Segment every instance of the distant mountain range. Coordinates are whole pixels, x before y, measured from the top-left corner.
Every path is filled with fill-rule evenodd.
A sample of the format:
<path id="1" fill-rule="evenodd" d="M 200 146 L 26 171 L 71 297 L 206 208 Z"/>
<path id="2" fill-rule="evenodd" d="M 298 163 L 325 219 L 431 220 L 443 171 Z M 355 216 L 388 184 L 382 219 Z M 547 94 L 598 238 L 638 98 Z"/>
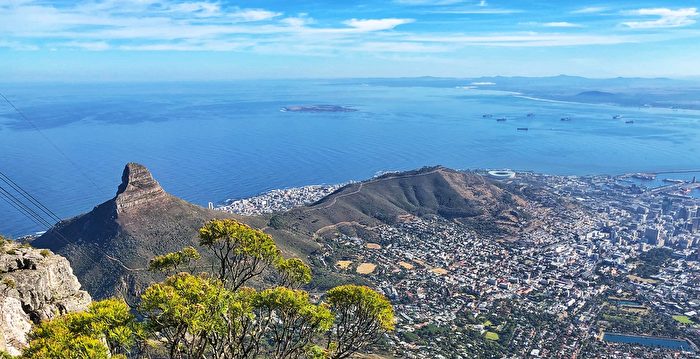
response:
<path id="1" fill-rule="evenodd" d="M 623 77 L 609 78 L 589 78 L 574 76 L 561 75 L 546 77 L 513 77 L 499 76 L 468 78 L 451 78 L 429 77 L 403 78 L 380 78 L 343 80 L 343 82 L 355 82 L 372 85 L 398 87 L 429 87 L 444 88 L 465 87 L 469 88 L 515 92 L 527 96 L 553 100 L 600 104 L 610 104 L 623 106 L 638 107 L 645 106 L 667 108 L 700 109 L 700 79 L 695 78 L 683 79 L 657 78 L 627 78 Z M 606 93 L 610 96 L 580 96 L 580 94 Z"/>
<path id="2" fill-rule="evenodd" d="M 149 259 L 156 255 L 178 250 L 187 245 L 197 246 L 197 230 L 208 220 L 213 218 L 234 217 L 255 227 L 262 228 L 274 237 L 279 247 L 286 256 L 296 256 L 309 260 L 321 248 L 315 239 L 339 231 L 355 235 L 381 223 L 393 223 L 407 216 L 431 217 L 436 216 L 460 222 L 477 230 L 498 235 L 520 230 L 527 224 L 528 214 L 523 211 L 527 201 L 495 182 L 478 174 L 455 171 L 442 167 L 432 167 L 414 171 L 389 174 L 343 187 L 315 204 L 272 215 L 253 217 L 238 217 L 224 212 L 210 210 L 188 203 L 165 192 L 144 166 L 130 162 L 124 169 L 122 180 L 115 197 L 97 206 L 90 212 L 62 222 L 33 242 L 34 247 L 47 248 L 68 258 L 83 286 L 97 299 L 119 294 L 135 295 L 155 280 L 162 279 L 162 275 L 146 271 Z M 320 268 L 313 268 L 320 282 L 339 281 L 358 281 L 351 274 L 346 277 Z"/>

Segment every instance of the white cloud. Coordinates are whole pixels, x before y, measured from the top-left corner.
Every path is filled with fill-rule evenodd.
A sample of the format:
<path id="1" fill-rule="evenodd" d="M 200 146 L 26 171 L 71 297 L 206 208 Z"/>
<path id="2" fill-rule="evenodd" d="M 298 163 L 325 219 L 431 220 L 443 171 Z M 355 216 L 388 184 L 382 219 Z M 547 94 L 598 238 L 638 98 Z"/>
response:
<path id="1" fill-rule="evenodd" d="M 452 9 L 436 10 L 431 12 L 438 14 L 453 14 L 458 15 L 481 14 L 494 14 L 496 15 L 503 14 L 507 15 L 508 14 L 522 13 L 522 10 L 512 9 L 488 8 L 486 7 L 480 7 L 478 8 L 460 8 Z"/>
<path id="2" fill-rule="evenodd" d="M 445 52 L 450 50 L 450 47 L 439 45 L 431 45 L 413 42 L 365 42 L 358 47 L 352 49 L 355 51 L 379 52 L 392 53 L 401 53 L 405 52 L 422 53 L 428 53 Z"/>
<path id="3" fill-rule="evenodd" d="M 694 19 L 700 15 L 696 8 L 683 8 L 679 9 L 659 8 L 645 8 L 632 11 L 626 12 L 627 15 L 650 16 L 654 16 L 659 17 L 655 20 L 623 22 L 623 25 L 635 29 L 666 28 L 681 27 L 691 25 L 697 22 Z"/>
<path id="4" fill-rule="evenodd" d="M 34 51 L 39 50 L 39 47 L 35 45 L 25 44 L 15 41 L 6 41 L 0 40 L 0 48 L 5 48 L 14 50 L 25 51 Z"/>
<path id="5" fill-rule="evenodd" d="M 54 46 L 65 47 L 69 48 L 86 50 L 91 51 L 102 51 L 110 49 L 110 45 L 106 42 L 102 41 L 90 41 L 86 42 L 76 41 L 70 41 L 68 42 L 54 44 Z"/>
<path id="6" fill-rule="evenodd" d="M 413 19 L 391 18 L 387 18 L 383 19 L 353 19 L 347 20 L 343 22 L 344 24 L 362 32 L 372 31 L 376 31 L 389 30 L 401 25 L 413 22 L 415 21 Z"/>
<path id="7" fill-rule="evenodd" d="M 176 12 L 189 13 L 198 17 L 208 17 L 217 16 L 221 14 L 221 9 L 219 3 L 201 2 L 188 2 L 184 3 L 172 4 L 168 10 Z"/>
<path id="8" fill-rule="evenodd" d="M 593 6 L 591 7 L 586 7 L 575 10 L 570 13 L 575 14 L 591 14 L 600 13 L 608 10 L 608 8 L 607 7 L 597 6 Z"/>
<path id="9" fill-rule="evenodd" d="M 550 34 L 529 33 L 525 34 L 504 34 L 482 35 L 463 35 L 441 36 L 437 35 L 417 36 L 408 37 L 409 40 L 430 43 L 430 42 L 459 44 L 463 46 L 518 47 L 549 47 L 572 46 L 607 45 L 612 45 L 626 43 L 633 43 L 642 41 L 641 37 L 626 36 L 618 35 L 596 35 Z"/>
<path id="10" fill-rule="evenodd" d="M 547 22 L 543 23 L 539 22 L 525 22 L 519 24 L 523 25 L 552 28 L 580 28 L 584 27 L 583 25 L 569 22 Z"/>
<path id="11" fill-rule="evenodd" d="M 296 16 L 287 17 L 279 21 L 288 26 L 296 28 L 301 28 L 312 24 L 316 21 L 307 15 L 307 14 L 303 13 Z"/>
<path id="12" fill-rule="evenodd" d="M 394 2 L 399 4 L 406 5 L 417 5 L 436 6 L 451 5 L 465 2 L 462 0 L 395 0 Z"/>
<path id="13" fill-rule="evenodd" d="M 229 15 L 232 18 L 241 21 L 249 22 L 269 20 L 282 15 L 282 13 L 270 11 L 262 9 L 242 9 L 234 12 Z"/>
<path id="14" fill-rule="evenodd" d="M 578 28 L 583 27 L 582 25 L 569 22 L 548 22 L 546 23 L 542 23 L 541 25 L 545 27 L 562 28 Z"/>

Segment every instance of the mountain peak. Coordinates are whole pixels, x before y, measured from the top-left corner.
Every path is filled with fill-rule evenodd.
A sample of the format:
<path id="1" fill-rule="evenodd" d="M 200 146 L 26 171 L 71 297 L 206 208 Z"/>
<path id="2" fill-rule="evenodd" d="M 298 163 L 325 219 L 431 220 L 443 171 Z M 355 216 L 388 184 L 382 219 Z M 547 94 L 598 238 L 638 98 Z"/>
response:
<path id="1" fill-rule="evenodd" d="M 115 199 L 118 214 L 122 213 L 130 208 L 138 207 L 145 204 L 160 200 L 168 196 L 160 185 L 153 177 L 150 171 L 144 166 L 134 162 L 126 164 L 122 176 L 122 182 L 119 186 Z"/>

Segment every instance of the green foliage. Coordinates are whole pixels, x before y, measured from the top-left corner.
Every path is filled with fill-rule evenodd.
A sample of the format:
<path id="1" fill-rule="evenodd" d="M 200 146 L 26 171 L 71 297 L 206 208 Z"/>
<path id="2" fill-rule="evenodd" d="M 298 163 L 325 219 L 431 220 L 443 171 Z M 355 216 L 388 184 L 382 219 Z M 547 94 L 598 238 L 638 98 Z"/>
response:
<path id="1" fill-rule="evenodd" d="M 47 257 L 51 255 L 51 251 L 50 251 L 47 249 L 43 249 L 40 251 L 40 255 L 44 256 L 42 257 Z"/>
<path id="2" fill-rule="evenodd" d="M 209 221 L 199 230 L 200 244 L 210 249 L 219 261 L 219 268 L 218 277 L 229 289 L 234 290 L 239 288 L 252 278 L 260 274 L 269 266 L 279 260 L 281 255 L 272 237 L 263 232 L 231 219 Z"/>
<path id="3" fill-rule="evenodd" d="M 326 304 L 316 305 L 311 303 L 307 292 L 280 287 L 261 291 L 254 299 L 253 304 L 258 321 L 268 323 L 270 329 L 264 335 L 272 344 L 266 356 L 278 358 L 296 358 L 309 351 L 308 346 L 315 336 L 330 329 L 333 322 L 333 316 Z"/>
<path id="4" fill-rule="evenodd" d="M 167 278 L 165 282 L 152 285 L 142 295 L 139 311 L 146 319 L 145 324 L 150 331 L 163 334 L 168 344 L 171 357 L 182 352 L 201 352 L 206 345 L 205 339 L 199 334 L 209 331 L 219 330 L 222 324 L 218 319 L 217 312 L 210 312 L 218 307 L 223 296 L 216 285 L 210 279 L 185 273 L 181 273 Z"/>
<path id="5" fill-rule="evenodd" d="M 658 274 L 661 267 L 667 263 L 671 258 L 673 251 L 668 248 L 655 248 L 643 253 L 639 256 L 640 264 L 635 268 L 634 273 L 642 277 L 649 277 Z"/>
<path id="6" fill-rule="evenodd" d="M 110 353 L 114 355 L 131 353 L 142 334 L 141 327 L 137 324 L 126 303 L 118 299 L 110 299 L 92 303 L 86 312 L 68 314 L 50 321 L 42 323 L 33 329 L 30 335 L 29 347 L 24 351 L 22 358 L 53 358 L 57 359 L 74 358 L 110 358 Z"/>
<path id="7" fill-rule="evenodd" d="M 367 286 L 345 285 L 331 289 L 327 294 L 326 299 L 331 309 L 336 315 L 335 327 L 329 336 L 329 343 L 334 343 L 337 347 L 331 354 L 331 358 L 345 358 L 368 345 L 376 344 L 382 333 L 394 330 L 395 319 L 393 309 L 388 299 Z"/>
<path id="8" fill-rule="evenodd" d="M 325 302 L 318 303 L 312 300 L 309 293 L 297 288 L 312 281 L 311 268 L 299 258 L 283 259 L 271 236 L 233 220 L 213 220 L 200 229 L 200 244 L 212 251 L 220 266 L 215 274 L 197 274 L 184 272 L 172 275 L 162 282 L 153 284 L 144 291 L 137 309 L 138 322 L 124 300 L 111 299 L 93 303 L 86 312 L 69 314 L 38 325 L 30 335 L 30 343 L 22 358 L 129 358 L 144 357 L 189 359 L 212 358 L 223 359 L 246 358 L 266 358 L 289 359 L 293 358 L 334 359 L 346 358 L 369 345 L 376 344 L 382 334 L 394 328 L 393 308 L 386 298 L 368 287 L 353 285 L 340 286 L 329 291 Z M 159 256 L 151 260 L 149 270 L 176 270 L 201 257 L 196 249 L 188 247 L 180 251 Z M 267 268 L 277 269 L 280 286 L 259 291 L 242 286 L 250 279 L 260 274 Z"/>
<path id="9" fill-rule="evenodd" d="M 92 333 L 99 333 L 101 338 L 105 340 L 112 354 L 130 354 L 137 345 L 139 341 L 145 337 L 145 332 L 143 326 L 137 322 L 130 308 L 124 300 L 114 298 L 91 303 L 87 313 L 88 315 L 86 324 Z"/>
<path id="10" fill-rule="evenodd" d="M 285 228 L 287 224 L 283 216 L 278 215 L 274 215 L 270 218 L 269 222 L 269 226 L 274 229 L 278 229 L 277 230 Z"/>
<path id="11" fill-rule="evenodd" d="M 280 275 L 280 286 L 295 288 L 310 283 L 312 279 L 311 268 L 300 259 L 296 258 L 292 258 L 288 259 L 280 258 L 276 264 L 277 269 Z"/>
<path id="12" fill-rule="evenodd" d="M 171 271 L 169 270 L 177 271 L 181 266 L 190 264 L 191 262 L 199 260 L 201 256 L 195 248 L 188 246 L 180 251 L 174 252 L 152 258 L 149 263 L 149 270 L 154 271 Z"/>
<path id="13" fill-rule="evenodd" d="M 486 340 L 498 341 L 500 338 L 498 334 L 499 333 L 491 332 L 486 332 L 484 336 Z"/>

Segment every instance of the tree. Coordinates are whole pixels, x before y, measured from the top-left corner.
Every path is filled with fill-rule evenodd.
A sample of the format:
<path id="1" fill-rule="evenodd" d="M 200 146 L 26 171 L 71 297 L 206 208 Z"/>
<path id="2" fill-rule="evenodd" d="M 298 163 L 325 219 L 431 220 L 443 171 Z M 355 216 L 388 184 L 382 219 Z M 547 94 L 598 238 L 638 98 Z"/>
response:
<path id="1" fill-rule="evenodd" d="M 313 339 L 330 328 L 333 322 L 333 315 L 325 304 L 316 305 L 311 303 L 307 292 L 299 290 L 294 290 L 282 287 L 278 287 L 260 292 L 253 301 L 253 305 L 257 321 L 258 330 L 265 332 L 264 338 L 271 344 L 266 356 L 279 359 L 300 357 L 304 354 L 314 351 Z"/>
<path id="2" fill-rule="evenodd" d="M 186 273 L 179 273 L 168 278 L 162 283 L 158 283 L 151 286 L 142 294 L 139 312 L 145 319 L 145 325 L 149 332 L 161 337 L 165 342 L 170 358 L 200 358 L 212 353 L 208 337 L 212 333 L 223 331 L 224 324 L 221 313 L 226 311 L 226 292 L 212 280 L 203 276 L 196 276 Z"/>
<path id="3" fill-rule="evenodd" d="M 127 355 L 137 355 L 137 346 L 143 337 L 142 327 L 137 323 L 128 306 L 123 300 L 115 299 L 109 299 L 92 303 L 86 312 L 78 313 L 71 313 L 47 322 L 42 323 L 33 329 L 29 337 L 29 347 L 22 353 L 22 358 L 47 358 L 51 359 L 80 358 L 123 358 Z"/>
<path id="4" fill-rule="evenodd" d="M 141 358 L 153 351 L 158 351 L 157 358 L 187 359 L 310 358 L 314 359 L 345 358 L 376 342 L 384 332 L 392 330 L 394 323 L 393 310 L 387 298 L 367 287 L 349 285 L 337 287 L 328 292 L 325 301 L 312 300 L 308 292 L 298 289 L 311 281 L 311 268 L 299 258 L 284 259 L 269 235 L 232 220 L 213 220 L 200 229 L 200 244 L 211 250 L 220 268 L 213 267 L 211 273 L 182 272 L 170 276 L 161 282 L 150 285 L 141 296 L 137 308 L 139 322 L 122 299 L 112 299 L 93 303 L 86 312 L 70 314 L 39 325 L 32 331 L 30 346 L 24 354 L 24 358 Z M 180 251 L 155 257 L 150 261 L 149 270 L 176 271 L 200 258 L 199 253 L 191 246 Z M 279 286 L 258 290 L 243 286 L 250 280 L 263 273 L 267 269 L 274 269 Z"/>
<path id="5" fill-rule="evenodd" d="M 343 285 L 332 289 L 327 293 L 326 300 L 336 318 L 334 327 L 328 334 L 328 340 L 327 347 L 330 351 L 330 359 L 343 359 L 349 357 L 366 346 L 376 344 L 382 333 L 393 330 L 395 321 L 393 309 L 390 302 L 384 296 L 365 286 L 349 285 Z"/>
<path id="6" fill-rule="evenodd" d="M 177 271 L 182 266 L 188 265 L 192 262 L 198 260 L 202 257 L 194 247 L 189 246 L 179 251 L 170 253 L 152 258 L 149 263 L 149 270 L 154 271 Z"/>
<path id="7" fill-rule="evenodd" d="M 279 273 L 279 285 L 283 287 L 298 288 L 303 285 L 310 283 L 312 279 L 311 268 L 301 260 L 297 258 L 292 258 L 288 259 L 280 258 L 276 264 L 276 267 Z"/>
<path id="8" fill-rule="evenodd" d="M 263 232 L 231 219 L 211 220 L 199 230 L 200 244 L 210 249 L 219 262 L 218 277 L 229 289 L 234 290 L 239 288 L 252 278 L 260 274 L 267 268 L 278 260 L 281 256 L 271 236 Z"/>

